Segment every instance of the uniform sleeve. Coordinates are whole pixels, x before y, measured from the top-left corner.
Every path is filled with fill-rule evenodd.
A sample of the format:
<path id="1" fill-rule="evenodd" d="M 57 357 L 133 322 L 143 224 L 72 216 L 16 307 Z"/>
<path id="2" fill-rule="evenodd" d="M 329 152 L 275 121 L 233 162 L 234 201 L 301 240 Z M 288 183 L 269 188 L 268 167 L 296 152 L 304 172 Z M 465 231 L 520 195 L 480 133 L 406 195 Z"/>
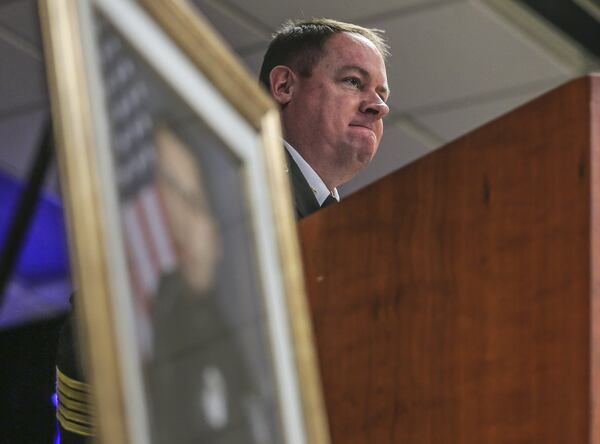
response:
<path id="1" fill-rule="evenodd" d="M 59 424 L 62 444 L 81 444 L 91 442 L 90 436 L 94 436 L 93 414 L 89 396 L 89 386 L 84 375 L 80 354 L 78 331 L 76 327 L 73 303 L 75 296 L 71 297 L 72 308 L 71 312 L 67 317 L 59 335 L 56 364 L 58 404 L 57 413 L 57 419 Z"/>

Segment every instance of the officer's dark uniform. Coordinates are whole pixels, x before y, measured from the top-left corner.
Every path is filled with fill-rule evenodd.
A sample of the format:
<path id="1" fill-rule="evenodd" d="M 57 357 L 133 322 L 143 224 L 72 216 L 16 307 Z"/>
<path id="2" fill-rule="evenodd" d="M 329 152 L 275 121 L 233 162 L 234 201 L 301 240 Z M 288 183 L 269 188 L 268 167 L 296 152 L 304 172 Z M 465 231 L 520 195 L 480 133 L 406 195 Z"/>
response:
<path id="1" fill-rule="evenodd" d="M 194 294 L 179 274 L 174 273 L 162 278 L 153 312 L 154 344 L 152 359 L 145 367 L 153 441 L 158 444 L 169 444 L 179 442 L 216 442 L 224 444 L 253 443 L 249 409 L 259 409 L 244 361 L 236 340 L 235 333 L 224 321 L 213 296 Z M 61 430 L 61 443 L 84 443 L 94 434 L 93 409 L 89 400 L 89 386 L 84 380 L 79 358 L 72 315 L 61 334 L 57 363 L 57 381 L 59 402 L 57 416 Z M 256 412 L 255 418 L 264 412 Z"/>

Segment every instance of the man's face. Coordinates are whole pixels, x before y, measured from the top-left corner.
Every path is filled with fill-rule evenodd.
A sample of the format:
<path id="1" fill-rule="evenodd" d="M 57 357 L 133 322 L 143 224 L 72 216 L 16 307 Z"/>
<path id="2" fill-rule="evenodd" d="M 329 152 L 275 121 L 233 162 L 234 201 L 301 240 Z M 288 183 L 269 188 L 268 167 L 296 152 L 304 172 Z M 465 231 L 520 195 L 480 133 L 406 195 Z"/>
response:
<path id="1" fill-rule="evenodd" d="M 390 111 L 385 102 L 389 94 L 384 59 L 371 41 L 361 35 L 346 33 L 338 33 L 329 38 L 324 47 L 322 56 L 313 68 L 310 77 L 297 76 L 290 102 L 286 104 L 282 112 L 282 120 L 286 137 L 312 166 L 330 188 L 346 182 L 371 161 L 379 145 L 383 132 L 382 118 Z"/>
<path id="2" fill-rule="evenodd" d="M 155 136 L 158 165 L 158 187 L 163 205 L 166 211 L 166 217 L 182 274 L 191 287 L 199 291 L 206 291 L 212 286 L 218 261 L 221 255 L 221 246 L 218 232 L 194 157 L 180 139 L 166 129 L 160 129 Z"/>

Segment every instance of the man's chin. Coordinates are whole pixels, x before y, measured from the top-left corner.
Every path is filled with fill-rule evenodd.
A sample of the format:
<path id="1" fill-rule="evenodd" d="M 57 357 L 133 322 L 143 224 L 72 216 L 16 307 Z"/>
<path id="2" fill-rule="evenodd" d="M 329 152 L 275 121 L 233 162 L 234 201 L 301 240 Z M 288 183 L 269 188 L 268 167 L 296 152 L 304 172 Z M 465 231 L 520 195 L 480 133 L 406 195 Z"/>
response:
<path id="1" fill-rule="evenodd" d="M 379 144 L 377 139 L 372 131 L 366 131 L 357 136 L 356 134 L 349 138 L 347 146 L 347 151 L 353 153 L 354 160 L 363 165 L 367 165 L 373 158 L 377 150 Z"/>
<path id="2" fill-rule="evenodd" d="M 369 150 L 363 150 L 359 151 L 356 151 L 354 155 L 350 158 L 346 158 L 344 162 L 340 162 L 340 167 L 342 163 L 346 166 L 339 169 L 345 171 L 345 175 L 337 186 L 341 185 L 349 181 L 353 178 L 363 169 L 369 164 L 373 157 L 375 151 Z"/>
<path id="3" fill-rule="evenodd" d="M 363 146 L 359 148 L 356 152 L 356 162 L 364 167 L 370 163 L 374 156 L 377 150 L 377 145 L 369 145 L 367 146 Z"/>
<path id="4" fill-rule="evenodd" d="M 210 272 L 202 267 L 197 267 L 193 270 L 183 268 L 182 271 L 185 278 L 188 284 L 193 290 L 199 294 L 205 293 L 211 289 L 214 283 L 214 271 L 210 271 Z"/>

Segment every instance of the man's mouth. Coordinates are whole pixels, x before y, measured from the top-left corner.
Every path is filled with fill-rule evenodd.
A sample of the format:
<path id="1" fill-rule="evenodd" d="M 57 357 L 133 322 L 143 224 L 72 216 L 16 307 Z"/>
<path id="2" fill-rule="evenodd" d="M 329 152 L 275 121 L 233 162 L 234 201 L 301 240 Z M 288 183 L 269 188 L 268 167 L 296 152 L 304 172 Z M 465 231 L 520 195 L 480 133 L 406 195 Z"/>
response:
<path id="1" fill-rule="evenodd" d="M 360 128 L 370 130 L 371 132 L 375 132 L 374 128 L 371 125 L 367 124 L 350 124 L 349 127 Z"/>

